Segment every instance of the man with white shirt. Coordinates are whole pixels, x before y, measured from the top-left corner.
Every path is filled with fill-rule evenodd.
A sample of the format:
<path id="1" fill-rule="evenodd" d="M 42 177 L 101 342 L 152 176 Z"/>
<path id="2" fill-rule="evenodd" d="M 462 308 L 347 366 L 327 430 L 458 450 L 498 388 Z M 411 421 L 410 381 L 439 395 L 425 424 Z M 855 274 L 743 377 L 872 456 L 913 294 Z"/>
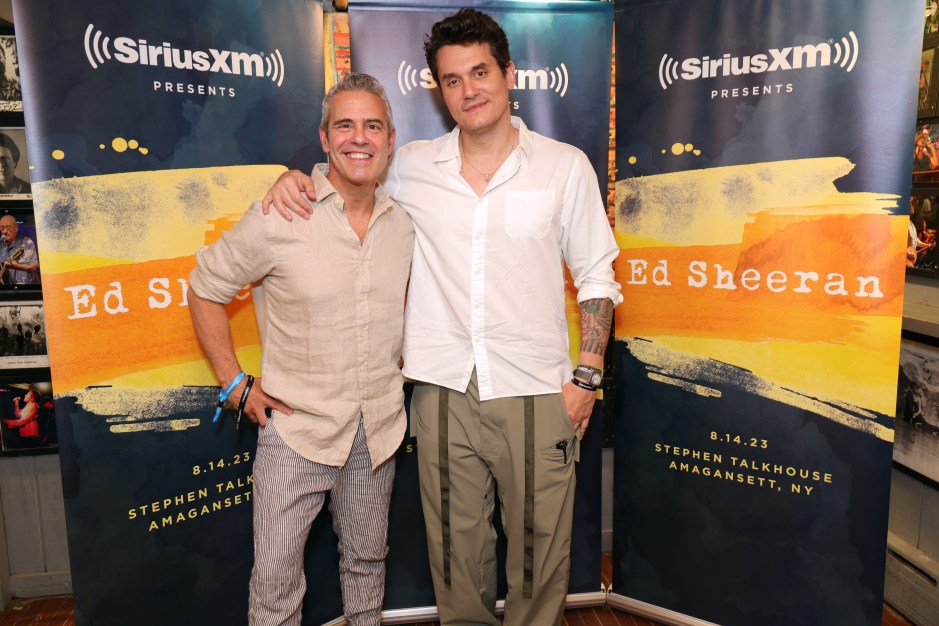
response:
<path id="1" fill-rule="evenodd" d="M 611 266 L 618 249 L 609 226 L 596 175 L 582 151 L 534 133 L 509 112 L 509 92 L 516 78 L 505 33 L 489 16 L 472 9 L 465 9 L 435 24 L 425 43 L 427 62 L 458 127 L 433 141 L 415 141 L 397 151 L 385 185 L 415 222 L 416 242 L 405 320 L 404 375 L 418 381 L 412 401 L 412 430 L 417 435 L 422 499 L 437 604 L 442 625 L 501 624 L 494 614 L 496 599 L 495 532 L 492 525 L 495 497 L 498 492 L 508 544 L 506 626 L 544 626 L 561 623 L 569 576 L 569 555 L 578 439 L 590 420 L 615 304 L 622 300 Z M 564 300 L 564 260 L 575 282 L 581 314 L 580 362 L 572 377 Z M 309 208 L 301 192 L 313 192 L 302 173 L 284 174 L 264 202 L 305 215 Z"/>

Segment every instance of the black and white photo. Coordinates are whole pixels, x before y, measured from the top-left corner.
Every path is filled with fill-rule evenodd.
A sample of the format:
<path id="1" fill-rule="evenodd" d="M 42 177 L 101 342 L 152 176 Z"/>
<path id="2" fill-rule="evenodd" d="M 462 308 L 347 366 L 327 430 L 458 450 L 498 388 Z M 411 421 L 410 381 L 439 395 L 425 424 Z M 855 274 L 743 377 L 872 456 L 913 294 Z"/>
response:
<path id="1" fill-rule="evenodd" d="M 25 130 L 21 128 L 0 128 L 0 199 L 32 199 L 31 186 L 29 180 L 29 168 L 26 147 Z"/>
<path id="2" fill-rule="evenodd" d="M 898 463 L 932 480 L 939 482 L 939 347 L 905 337 L 902 341 L 899 370 L 896 423 L 893 459 Z"/>
<path id="3" fill-rule="evenodd" d="M 15 36 L 0 35 L 0 111 L 13 111 L 18 112 L 23 110 L 18 61 Z"/>
<path id="4" fill-rule="evenodd" d="M 0 369 L 49 367 L 49 360 L 46 345 L 46 337 L 43 307 L 41 303 L 21 301 L 0 303 Z"/>

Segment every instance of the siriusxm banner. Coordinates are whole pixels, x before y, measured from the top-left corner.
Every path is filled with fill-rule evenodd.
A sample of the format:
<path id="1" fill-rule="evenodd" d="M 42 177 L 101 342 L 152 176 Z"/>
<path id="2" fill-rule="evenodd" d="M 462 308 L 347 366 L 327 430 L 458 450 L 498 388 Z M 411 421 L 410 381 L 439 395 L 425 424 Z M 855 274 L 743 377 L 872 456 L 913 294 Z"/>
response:
<path id="1" fill-rule="evenodd" d="M 612 601 L 664 620 L 733 626 L 856 625 L 881 623 L 891 456 L 902 308 L 917 70 L 922 40 L 923 4 L 918 0 L 884 3 L 873 0 L 670 0 L 616 3 L 617 133 L 616 233 L 622 249 L 616 265 L 626 300 L 616 316 L 614 568 Z"/>
<path id="2" fill-rule="evenodd" d="M 266 190 L 285 165 L 307 169 L 322 158 L 317 131 L 324 88 L 323 15 L 321 6 L 309 0 L 101 1 L 89 3 L 17 0 L 14 5 L 38 237 L 41 243 L 46 324 L 59 433 L 77 624 L 90 625 L 247 624 L 247 585 L 252 559 L 251 522 L 252 466 L 256 437 L 251 428 L 235 429 L 233 415 L 212 424 L 218 385 L 194 338 L 187 307 L 187 279 L 196 249 L 215 240 Z M 319 624 L 341 615 L 335 546 L 327 516 L 320 516 L 307 551 L 312 590 L 305 607 L 304 624 Z M 229 307 L 239 360 L 248 372 L 259 373 L 259 340 L 248 290 Z"/>
<path id="3" fill-rule="evenodd" d="M 609 109 L 612 31 L 612 5 L 598 2 L 501 2 L 469 3 L 492 16 L 508 34 L 517 86 L 510 95 L 512 114 L 522 117 L 531 130 L 574 145 L 585 152 L 595 168 L 605 196 L 609 149 Z M 374 74 L 385 86 L 394 111 L 398 146 L 412 140 L 433 138 L 450 131 L 454 126 L 424 59 L 422 42 L 434 23 L 458 10 L 467 3 L 366 1 L 352 0 L 349 9 L 352 70 Z M 579 466 L 572 547 L 570 593 L 597 593 L 600 602 L 600 493 L 601 431 L 598 405 L 594 424 L 584 441 Z M 433 605 L 433 594 L 423 546 L 415 559 L 415 546 L 424 543 L 423 524 L 410 523 L 395 534 L 395 512 L 393 503 L 386 608 Z M 576 292 L 571 284 L 568 291 L 569 328 L 574 359 L 579 351 L 579 320 L 576 316 Z M 399 464 L 395 498 L 410 488 L 417 492 L 416 462 L 410 469 Z M 505 547 L 500 534 L 500 558 L 504 558 Z M 505 595 L 505 581 L 500 579 L 500 597 Z M 585 46 L 571 46 L 572 41 L 591 42 Z"/>

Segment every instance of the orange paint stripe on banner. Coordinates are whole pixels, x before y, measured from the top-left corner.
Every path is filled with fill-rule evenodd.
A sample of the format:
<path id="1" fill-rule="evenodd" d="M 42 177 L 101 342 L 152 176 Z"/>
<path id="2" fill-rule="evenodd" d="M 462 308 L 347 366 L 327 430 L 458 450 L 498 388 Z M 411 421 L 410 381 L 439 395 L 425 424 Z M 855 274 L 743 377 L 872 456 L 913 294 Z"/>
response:
<path id="1" fill-rule="evenodd" d="M 51 368 L 57 393 L 105 382 L 119 376 L 202 359 L 202 353 L 194 334 L 186 301 L 189 273 L 196 263 L 193 256 L 106 267 L 59 274 L 43 274 L 46 326 Z M 231 302 L 228 308 L 236 349 L 260 344 L 252 303 L 249 297 Z"/>
<path id="2" fill-rule="evenodd" d="M 630 301 L 627 296 L 625 304 L 618 309 L 615 318 L 615 332 L 617 338 L 671 336 L 752 341 L 776 340 L 796 343 L 811 342 L 845 342 L 856 333 L 863 331 L 863 326 L 856 321 L 838 316 L 821 316 L 811 311 L 767 307 L 761 304 L 742 303 L 729 305 L 725 302 L 696 301 L 690 304 L 684 298 L 668 296 L 655 299 L 637 299 Z"/>
<path id="3" fill-rule="evenodd" d="M 616 328 L 619 337 L 669 335 L 755 340 L 775 338 L 797 341 L 837 341 L 852 331 L 853 325 L 840 320 L 850 316 L 902 316 L 905 220 L 886 215 L 830 216 L 813 218 L 764 215 L 746 228 L 742 244 L 710 246 L 650 247 L 622 250 L 616 262 L 616 277 L 622 286 L 626 304 L 617 311 Z"/>

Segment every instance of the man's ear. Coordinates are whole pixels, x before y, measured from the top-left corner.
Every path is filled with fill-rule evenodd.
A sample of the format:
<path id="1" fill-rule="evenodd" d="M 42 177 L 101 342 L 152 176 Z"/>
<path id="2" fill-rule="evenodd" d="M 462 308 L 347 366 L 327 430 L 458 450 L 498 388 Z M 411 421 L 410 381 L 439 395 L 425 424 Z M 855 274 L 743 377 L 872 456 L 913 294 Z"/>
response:
<path id="1" fill-rule="evenodd" d="M 322 149 L 328 154 L 329 151 L 327 133 L 324 127 L 320 125 L 319 129 L 319 133 Z"/>
<path id="2" fill-rule="evenodd" d="M 507 67 L 506 72 L 506 78 L 509 84 L 510 90 L 516 86 L 516 70 L 514 62 L 510 61 Z"/>

